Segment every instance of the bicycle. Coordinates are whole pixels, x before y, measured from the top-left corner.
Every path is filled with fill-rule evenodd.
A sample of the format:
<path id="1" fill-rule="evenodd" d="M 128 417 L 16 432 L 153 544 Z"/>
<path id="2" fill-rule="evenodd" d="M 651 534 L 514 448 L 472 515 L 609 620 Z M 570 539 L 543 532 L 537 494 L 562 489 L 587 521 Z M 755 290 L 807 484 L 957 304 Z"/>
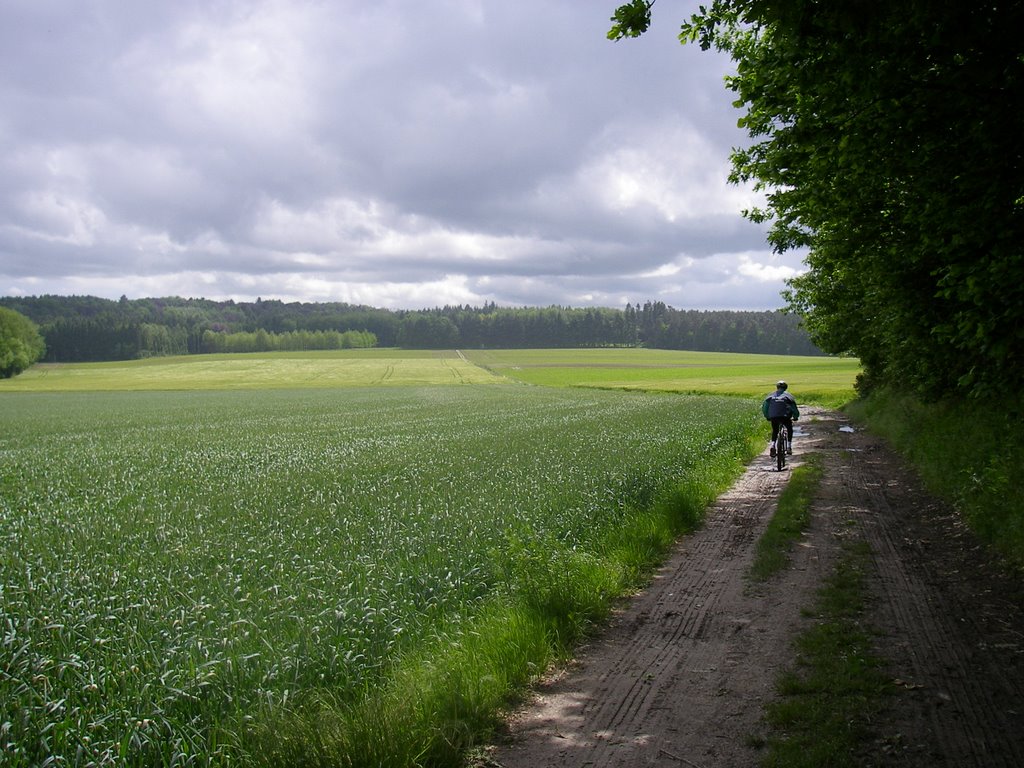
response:
<path id="1" fill-rule="evenodd" d="M 791 445 L 791 437 L 789 433 L 789 427 L 785 424 L 780 424 L 774 445 L 778 471 L 782 471 L 786 465 L 786 457 Z"/>

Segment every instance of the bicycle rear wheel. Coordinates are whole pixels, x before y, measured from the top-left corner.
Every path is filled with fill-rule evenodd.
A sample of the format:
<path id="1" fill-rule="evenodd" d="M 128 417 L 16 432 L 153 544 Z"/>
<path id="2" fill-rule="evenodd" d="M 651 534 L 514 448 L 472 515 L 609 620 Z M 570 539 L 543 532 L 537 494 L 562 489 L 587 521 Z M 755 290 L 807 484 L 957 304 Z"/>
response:
<path id="1" fill-rule="evenodd" d="M 785 426 L 780 426 L 776 442 L 776 448 L 777 470 L 781 471 L 785 468 L 786 462 L 786 450 L 788 446 L 788 431 Z"/>

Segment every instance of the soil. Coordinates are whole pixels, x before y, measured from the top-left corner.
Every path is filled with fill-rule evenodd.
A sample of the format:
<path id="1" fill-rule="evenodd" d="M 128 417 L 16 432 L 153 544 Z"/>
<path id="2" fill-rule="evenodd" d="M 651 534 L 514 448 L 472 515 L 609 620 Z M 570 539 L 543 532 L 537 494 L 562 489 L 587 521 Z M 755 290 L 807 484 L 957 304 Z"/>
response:
<path id="1" fill-rule="evenodd" d="M 825 473 L 812 510 L 812 524 L 793 552 L 790 568 L 765 584 L 754 585 L 747 576 L 756 545 L 790 473 L 776 471 L 766 452 L 712 508 L 702 529 L 681 541 L 648 589 L 625 602 L 609 624 L 584 647 L 573 662 L 540 683 L 524 707 L 510 716 L 505 730 L 475 763 L 496 768 L 683 766 L 713 768 L 756 766 L 763 757 L 763 708 L 775 695 L 776 678 L 795 663 L 794 637 L 813 620 L 805 614 L 849 539 L 864 540 L 870 548 L 868 624 L 896 693 L 886 698 L 887 712 L 872 725 L 876 738 L 852 759 L 860 766 L 1024 767 L 1024 581 L 975 540 L 953 511 L 929 496 L 907 466 L 876 437 L 852 427 L 841 413 L 807 408 L 797 427 L 792 466 L 810 451 L 822 454 Z"/>

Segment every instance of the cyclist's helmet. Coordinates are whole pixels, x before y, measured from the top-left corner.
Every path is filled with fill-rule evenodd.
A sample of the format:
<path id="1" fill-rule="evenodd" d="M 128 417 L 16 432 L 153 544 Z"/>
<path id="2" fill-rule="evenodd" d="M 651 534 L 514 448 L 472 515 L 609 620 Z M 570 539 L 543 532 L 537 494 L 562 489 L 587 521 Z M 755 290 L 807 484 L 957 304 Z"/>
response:
<path id="1" fill-rule="evenodd" d="M 785 381 L 781 380 L 777 382 L 777 389 L 783 391 L 785 391 L 788 387 L 787 383 Z"/>

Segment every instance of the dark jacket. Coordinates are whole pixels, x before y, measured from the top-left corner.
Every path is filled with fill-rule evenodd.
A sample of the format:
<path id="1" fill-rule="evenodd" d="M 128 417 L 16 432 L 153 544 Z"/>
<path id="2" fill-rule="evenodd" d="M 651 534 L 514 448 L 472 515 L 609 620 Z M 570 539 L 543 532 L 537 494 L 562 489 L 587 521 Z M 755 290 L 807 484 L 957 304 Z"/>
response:
<path id="1" fill-rule="evenodd" d="M 767 395 L 762 404 L 762 412 L 765 418 L 769 420 L 772 418 L 788 418 L 799 419 L 799 412 L 795 398 L 786 391 L 780 390 L 776 391 Z"/>

